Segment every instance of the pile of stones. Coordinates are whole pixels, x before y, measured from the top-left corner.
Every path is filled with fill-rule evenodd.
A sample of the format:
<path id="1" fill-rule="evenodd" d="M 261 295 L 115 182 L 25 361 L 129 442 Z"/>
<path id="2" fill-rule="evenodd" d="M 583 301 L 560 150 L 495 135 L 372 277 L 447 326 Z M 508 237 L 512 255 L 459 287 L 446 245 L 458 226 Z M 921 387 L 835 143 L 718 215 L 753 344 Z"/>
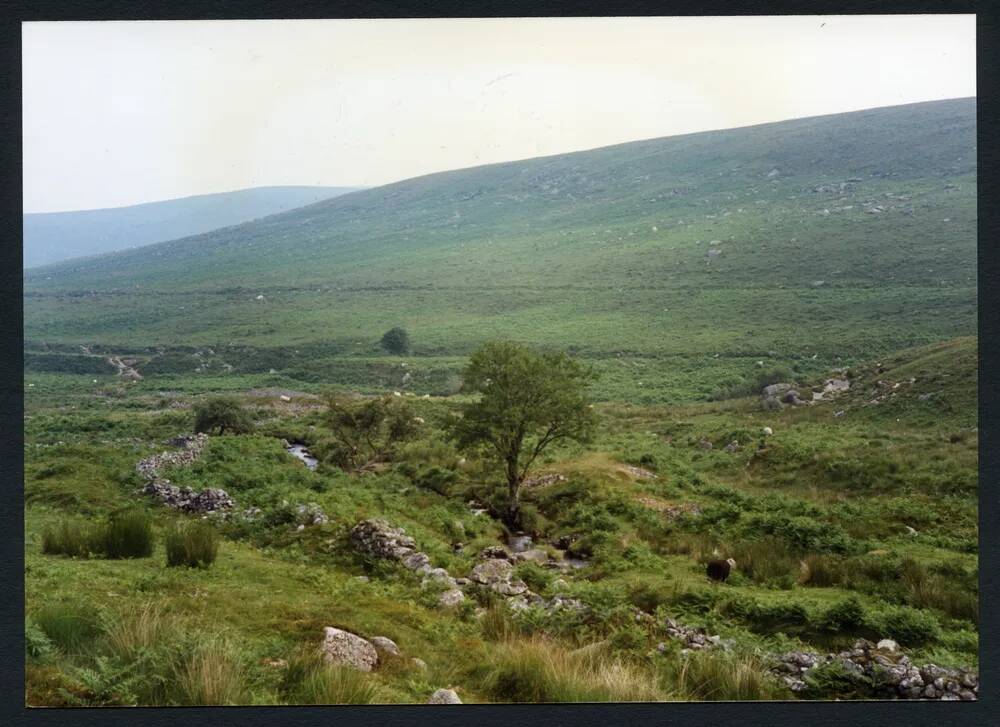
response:
<path id="1" fill-rule="evenodd" d="M 330 521 L 328 517 L 318 504 L 314 503 L 299 504 L 296 509 L 297 515 L 298 529 L 302 530 L 306 527 L 326 524 Z"/>
<path id="2" fill-rule="evenodd" d="M 226 491 L 218 488 L 207 488 L 201 491 L 195 491 L 188 487 L 181 487 L 171 484 L 170 480 L 160 476 L 160 472 L 163 468 L 190 465 L 200 456 L 208 440 L 208 436 L 202 433 L 173 439 L 167 443 L 180 447 L 180 450 L 164 452 L 144 458 L 136 464 L 136 470 L 147 482 L 138 492 L 155 498 L 163 504 L 189 513 L 212 514 L 224 513 L 234 508 L 236 504 Z"/>
<path id="3" fill-rule="evenodd" d="M 663 624 L 664 630 L 671 639 L 681 642 L 681 653 L 685 654 L 691 651 L 697 651 L 715 648 L 726 650 L 734 645 L 733 640 L 725 640 L 717 635 L 709 635 L 705 629 L 685 626 L 667 617 Z M 663 652 L 669 648 L 666 643 L 662 643 L 657 646 L 658 651 Z"/>
<path id="4" fill-rule="evenodd" d="M 850 650 L 822 655 L 806 652 L 791 652 L 778 656 L 774 671 L 792 691 L 801 691 L 807 687 L 806 678 L 813 669 L 835 662 L 859 681 L 872 685 L 886 698 L 955 701 L 974 701 L 978 699 L 979 678 L 976 672 L 970 670 L 950 669 L 931 664 L 917 666 L 904 654 L 900 653 L 898 645 L 889 638 L 874 644 L 866 640 L 858 640 Z"/>

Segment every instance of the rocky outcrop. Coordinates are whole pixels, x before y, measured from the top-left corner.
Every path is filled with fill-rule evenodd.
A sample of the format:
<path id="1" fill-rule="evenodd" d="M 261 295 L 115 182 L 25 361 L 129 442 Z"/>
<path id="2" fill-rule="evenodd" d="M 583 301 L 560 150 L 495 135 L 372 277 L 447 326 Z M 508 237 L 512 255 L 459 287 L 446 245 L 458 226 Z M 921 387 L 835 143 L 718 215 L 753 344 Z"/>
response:
<path id="1" fill-rule="evenodd" d="M 717 648 L 724 649 L 732 648 L 734 641 L 726 640 L 717 635 L 709 635 L 705 629 L 685 626 L 667 617 L 663 624 L 664 630 L 671 639 L 681 643 L 681 653 Z M 666 643 L 660 643 L 657 648 L 660 652 L 666 651 L 667 647 Z"/>
<path id="2" fill-rule="evenodd" d="M 208 434 L 200 433 L 195 435 L 179 437 L 169 440 L 170 444 L 180 447 L 180 450 L 164 452 L 144 458 L 136 464 L 136 470 L 142 476 L 148 479 L 160 476 L 162 470 L 169 467 L 176 467 L 189 465 L 199 458 L 208 441 Z"/>
<path id="3" fill-rule="evenodd" d="M 415 542 L 413 538 L 406 535 L 404 529 L 394 527 L 384 520 L 380 519 L 368 519 L 360 522 L 351 530 L 350 539 L 354 549 L 363 555 L 374 558 L 400 561 L 415 553 Z"/>
<path id="4" fill-rule="evenodd" d="M 859 685 L 871 685 L 879 697 L 901 699 L 925 699 L 951 701 L 973 701 L 978 699 L 979 674 L 971 670 L 950 669 L 931 664 L 916 666 L 907 655 L 900 653 L 897 643 L 887 639 L 874 644 L 865 640 L 858 640 L 850 650 L 823 655 L 807 652 L 791 652 L 778 656 L 773 670 L 792 691 L 799 692 L 806 688 L 808 674 L 819 667 L 835 663 L 858 681 Z"/>
<path id="5" fill-rule="evenodd" d="M 368 641 L 359 636 L 343 630 L 327 626 L 324 630 L 324 640 L 321 647 L 321 652 L 327 664 L 342 665 L 366 672 L 372 671 L 378 663 L 378 655 L 375 647 Z"/>
<path id="6" fill-rule="evenodd" d="M 525 593 L 528 589 L 527 585 L 521 580 L 514 576 L 512 563 L 508 560 L 496 559 L 490 559 L 477 564 L 473 569 L 469 576 L 472 581 L 484 585 L 494 592 L 504 596 L 515 596 Z"/>

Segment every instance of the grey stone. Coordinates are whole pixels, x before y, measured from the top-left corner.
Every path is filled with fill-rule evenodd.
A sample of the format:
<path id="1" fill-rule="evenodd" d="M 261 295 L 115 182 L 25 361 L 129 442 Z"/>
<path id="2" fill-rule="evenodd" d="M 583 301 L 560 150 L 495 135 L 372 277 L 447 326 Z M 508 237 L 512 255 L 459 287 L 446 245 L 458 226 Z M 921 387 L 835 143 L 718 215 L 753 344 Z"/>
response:
<path id="1" fill-rule="evenodd" d="M 376 649 L 370 642 L 352 633 L 331 627 L 325 627 L 324 632 L 324 639 L 321 649 L 324 660 L 328 663 L 348 666 L 358 670 L 367 672 L 372 670 L 378 662 L 378 657 Z"/>
<path id="2" fill-rule="evenodd" d="M 462 702 L 455 691 L 451 689 L 437 689 L 428 700 L 427 704 L 462 704 Z"/>

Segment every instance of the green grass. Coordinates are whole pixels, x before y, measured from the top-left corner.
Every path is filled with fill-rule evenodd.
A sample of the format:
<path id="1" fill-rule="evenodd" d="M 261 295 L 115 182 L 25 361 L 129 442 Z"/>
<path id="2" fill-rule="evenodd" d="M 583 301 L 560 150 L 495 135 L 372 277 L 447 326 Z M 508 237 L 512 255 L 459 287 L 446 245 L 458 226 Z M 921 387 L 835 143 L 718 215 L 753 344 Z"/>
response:
<path id="1" fill-rule="evenodd" d="M 181 566 L 207 568 L 216 560 L 219 544 L 216 530 L 209 524 L 201 522 L 180 523 L 166 535 L 164 542 L 168 566 Z"/>

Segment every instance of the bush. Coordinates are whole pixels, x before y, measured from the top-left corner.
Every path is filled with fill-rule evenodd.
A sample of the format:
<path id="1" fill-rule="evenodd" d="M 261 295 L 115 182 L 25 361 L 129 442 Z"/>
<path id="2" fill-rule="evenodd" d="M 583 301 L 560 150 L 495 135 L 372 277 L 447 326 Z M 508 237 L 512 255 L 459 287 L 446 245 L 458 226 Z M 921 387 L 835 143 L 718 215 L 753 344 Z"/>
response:
<path id="1" fill-rule="evenodd" d="M 408 332 L 404 329 L 400 327 L 394 327 L 384 333 L 380 341 L 381 347 L 388 352 L 397 355 L 404 355 L 410 352 L 410 340 Z"/>
<path id="2" fill-rule="evenodd" d="M 114 559 L 144 557 L 152 556 L 154 541 L 151 517 L 141 510 L 129 510 L 112 515 L 104 529 L 100 532 L 99 539 L 101 549 L 106 557 Z"/>
<path id="3" fill-rule="evenodd" d="M 79 604 L 49 604 L 33 615 L 32 619 L 53 644 L 66 653 L 78 652 L 100 633 L 100 625 L 94 611 Z"/>
<path id="4" fill-rule="evenodd" d="M 178 524 L 168 533 L 165 540 L 167 566 L 181 566 L 207 568 L 215 561 L 218 549 L 218 535 L 214 528 L 207 523 L 199 521 Z"/>
<path id="5" fill-rule="evenodd" d="M 515 570 L 516 575 L 522 579 L 532 591 L 541 592 L 545 591 L 553 580 L 553 572 L 533 562 L 523 562 L 518 564 Z"/>
<path id="6" fill-rule="evenodd" d="M 866 621 L 866 616 L 863 606 L 857 598 L 853 596 L 833 605 L 820 616 L 817 623 L 821 629 L 828 632 L 839 633 L 852 632 L 864 626 Z"/>
<path id="7" fill-rule="evenodd" d="M 880 634 L 893 639 L 905 646 L 919 646 L 939 640 L 942 635 L 938 621 L 931 613 L 904 606 L 891 606 L 871 615 L 868 620 L 869 626 Z"/>
<path id="8" fill-rule="evenodd" d="M 53 524 L 45 526 L 42 532 L 42 552 L 46 554 L 60 554 L 75 557 L 86 557 L 93 553 L 98 552 L 100 547 L 98 530 L 90 524 L 74 520 L 65 519 Z"/>
<path id="9" fill-rule="evenodd" d="M 228 431 L 235 434 L 242 434 L 250 432 L 253 428 L 253 422 L 250 415 L 237 400 L 231 397 L 221 397 L 217 396 L 198 402 L 194 406 L 195 422 L 195 431 L 201 433 L 211 433 L 217 430 L 220 435 Z"/>

